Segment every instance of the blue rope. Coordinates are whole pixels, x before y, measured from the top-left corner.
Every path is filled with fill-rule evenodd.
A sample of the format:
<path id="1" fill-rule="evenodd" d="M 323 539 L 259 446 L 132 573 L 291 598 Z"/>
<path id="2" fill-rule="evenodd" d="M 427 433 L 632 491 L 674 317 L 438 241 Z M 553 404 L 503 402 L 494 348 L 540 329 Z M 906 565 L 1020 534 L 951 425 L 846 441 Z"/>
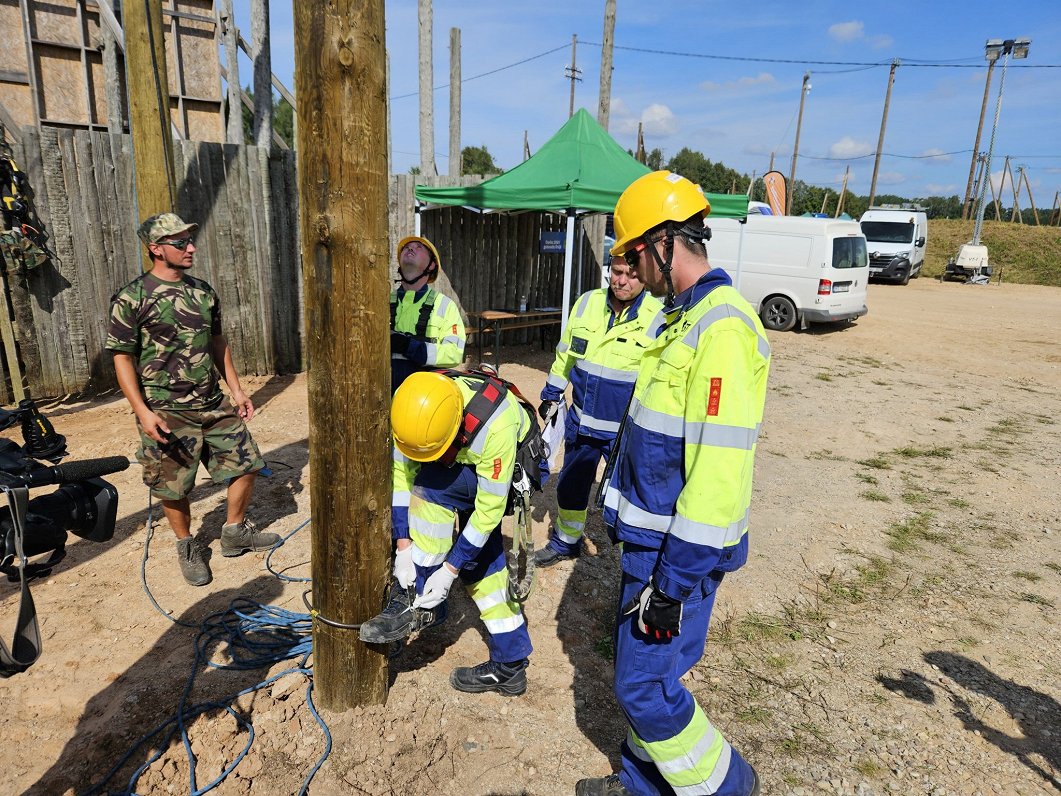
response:
<path id="1" fill-rule="evenodd" d="M 175 714 L 144 734 L 129 748 L 100 781 L 85 792 L 85 796 L 99 793 L 140 749 L 149 743 L 157 742 L 157 748 L 132 774 L 125 790 L 116 792 L 120 796 L 135 796 L 136 784 L 145 771 L 169 749 L 175 737 L 179 735 L 189 761 L 190 796 L 206 794 L 231 774 L 249 751 L 255 737 L 252 723 L 234 710 L 230 705 L 240 697 L 267 687 L 280 678 L 293 673 L 300 673 L 307 677 L 306 702 L 325 739 L 325 749 L 301 783 L 299 796 L 307 794 L 310 783 L 331 752 L 333 736 L 313 703 L 313 670 L 307 664 L 312 651 L 312 617 L 306 613 L 294 612 L 275 606 L 264 606 L 246 597 L 237 597 L 223 610 L 209 615 L 200 623 L 195 642 L 196 653 L 191 673 L 185 684 Z M 192 750 L 187 725 L 199 715 L 214 710 L 227 712 L 247 735 L 246 744 L 215 779 L 200 788 L 196 779 L 196 758 Z M 255 670 L 292 658 L 300 658 L 298 664 L 256 684 L 216 700 L 190 704 L 190 696 L 200 669 Z M 161 607 L 152 595 L 146 581 L 146 564 L 153 531 L 153 506 L 149 496 L 148 515 L 148 532 L 141 564 L 141 579 L 145 592 L 158 612 L 176 624 L 192 627 L 196 625 L 173 618 Z M 230 663 L 212 663 L 210 652 L 216 645 L 226 645 Z M 266 559 L 295 533 L 310 524 L 307 520 L 285 536 L 270 552 Z M 270 569 L 277 578 L 294 582 L 311 580 L 284 576 Z"/>
<path id="2" fill-rule="evenodd" d="M 270 550 L 265 559 L 265 567 L 269 572 L 282 581 L 291 582 L 311 582 L 311 578 L 305 577 L 294 577 L 288 576 L 273 570 L 270 564 L 273 553 L 285 544 L 288 539 L 304 527 L 310 523 L 309 518 L 286 535 Z"/>

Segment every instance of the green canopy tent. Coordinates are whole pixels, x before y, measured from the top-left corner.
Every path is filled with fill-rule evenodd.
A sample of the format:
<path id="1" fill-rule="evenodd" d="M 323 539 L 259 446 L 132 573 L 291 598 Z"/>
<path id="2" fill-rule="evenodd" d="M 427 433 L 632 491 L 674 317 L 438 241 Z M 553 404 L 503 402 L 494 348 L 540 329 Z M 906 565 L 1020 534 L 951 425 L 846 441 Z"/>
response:
<path id="1" fill-rule="evenodd" d="M 533 156 L 511 170 L 475 186 L 442 188 L 415 185 L 417 235 L 419 232 L 419 212 L 426 206 L 464 206 L 480 212 L 499 211 L 541 211 L 562 213 L 567 216 L 562 322 L 566 324 L 570 302 L 575 219 L 588 214 L 612 212 L 621 193 L 635 180 L 650 170 L 632 157 L 601 128 L 585 109 L 580 109 Z M 746 217 L 748 200 L 744 195 L 707 194 L 712 210 L 711 217 Z"/>

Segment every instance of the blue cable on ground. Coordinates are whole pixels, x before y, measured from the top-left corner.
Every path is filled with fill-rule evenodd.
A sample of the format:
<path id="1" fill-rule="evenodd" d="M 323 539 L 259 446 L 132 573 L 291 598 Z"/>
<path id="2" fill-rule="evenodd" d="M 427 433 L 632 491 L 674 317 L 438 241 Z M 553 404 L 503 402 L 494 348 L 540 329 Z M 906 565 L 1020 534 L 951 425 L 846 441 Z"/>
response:
<path id="1" fill-rule="evenodd" d="M 236 597 L 226 610 L 213 613 L 200 622 L 195 644 L 196 654 L 191 674 L 186 682 L 175 714 L 142 736 L 114 765 L 101 780 L 85 792 L 85 796 L 98 793 L 145 744 L 155 741 L 158 749 L 135 770 L 121 796 L 134 796 L 136 784 L 145 771 L 167 751 L 178 732 L 188 758 L 191 796 L 199 796 L 213 789 L 233 771 L 249 751 L 255 736 L 252 723 L 234 710 L 230 704 L 243 695 L 262 689 L 288 674 L 301 673 L 310 679 L 306 692 L 306 702 L 325 739 L 325 749 L 303 780 L 298 795 L 306 794 L 313 778 L 332 750 L 332 736 L 326 724 L 319 714 L 312 699 L 312 669 L 307 665 L 312 649 L 312 616 L 308 613 L 293 612 L 276 606 L 264 606 L 246 597 Z M 226 711 L 248 735 L 245 744 L 238 754 L 213 781 L 199 789 L 196 779 L 196 758 L 192 750 L 187 727 L 191 720 L 210 710 Z M 200 666 L 226 670 L 250 670 L 262 668 L 300 656 L 298 664 L 254 685 L 219 699 L 196 704 L 188 704 Z M 149 495 L 147 533 L 141 565 L 141 580 L 146 594 L 157 611 L 175 624 L 193 628 L 197 625 L 176 619 L 162 609 L 151 593 L 146 580 L 146 567 L 150 542 L 153 535 L 153 506 Z M 306 520 L 285 536 L 270 552 L 266 559 L 267 569 L 279 579 L 294 582 L 308 582 L 310 578 L 294 578 L 280 574 L 268 567 L 269 557 L 293 535 L 310 523 Z M 230 663 L 218 664 L 210 661 L 210 651 L 216 644 L 226 644 Z"/>
<path id="2" fill-rule="evenodd" d="M 270 564 L 272 556 L 276 551 L 286 543 L 288 539 L 310 523 L 309 518 L 286 535 L 269 551 L 265 559 L 265 567 L 269 572 L 282 581 L 291 582 L 311 582 L 311 578 L 305 577 L 294 577 L 288 576 L 273 570 Z"/>

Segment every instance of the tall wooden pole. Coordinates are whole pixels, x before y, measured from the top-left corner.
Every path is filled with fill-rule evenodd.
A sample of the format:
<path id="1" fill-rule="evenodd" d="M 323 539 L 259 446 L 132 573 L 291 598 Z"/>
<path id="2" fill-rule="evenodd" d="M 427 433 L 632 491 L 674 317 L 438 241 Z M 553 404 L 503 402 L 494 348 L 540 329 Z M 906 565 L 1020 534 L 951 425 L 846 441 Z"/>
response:
<path id="1" fill-rule="evenodd" d="M 1016 219 L 1018 223 L 1023 224 L 1023 220 L 1020 205 L 1020 189 L 1023 179 L 1023 166 L 1018 166 L 1017 177 L 1013 178 L 1012 169 L 1009 173 L 1011 189 L 1013 196 L 1013 206 L 1011 210 L 1011 214 L 1010 223 Z"/>
<path id="2" fill-rule="evenodd" d="M 794 214 L 793 202 L 797 161 L 805 99 L 810 89 L 809 83 L 810 75 L 809 70 L 802 78 L 801 93 L 791 166 L 786 203 L 786 212 L 790 215 Z"/>
<path id="3" fill-rule="evenodd" d="M 434 103 L 433 92 L 433 17 L 432 0 L 418 0 L 419 60 L 419 82 L 421 175 L 431 177 L 438 174 L 435 161 L 433 107 Z"/>
<path id="4" fill-rule="evenodd" d="M 613 65 L 614 35 L 616 16 L 616 0 L 606 0 L 603 32 L 601 62 L 598 115 L 597 121 L 606 132 L 609 126 L 610 106 Z"/>
<path id="5" fill-rule="evenodd" d="M 1027 176 L 1027 169 L 1022 167 L 1022 172 L 1024 181 L 1024 185 L 1028 195 L 1033 215 L 1035 219 L 1036 226 L 1041 226 L 1038 212 L 1036 208 L 1034 198 L 1031 191 L 1030 183 Z"/>
<path id="6" fill-rule="evenodd" d="M 313 591 L 313 602 L 321 618 L 344 624 L 358 624 L 379 613 L 389 578 L 391 479 L 389 317 L 388 199 L 384 0 L 332 0 L 294 3 L 296 90 L 300 137 L 298 178 L 307 346 Z M 335 628 L 319 620 L 313 624 L 315 696 L 321 706 L 333 710 L 384 702 L 387 694 L 387 658 L 383 650 L 360 643 L 357 630 Z"/>
<path id="7" fill-rule="evenodd" d="M 567 75 L 571 82 L 569 100 L 569 119 L 573 116 L 575 100 L 575 85 L 579 78 L 579 71 L 576 64 L 577 46 L 577 34 L 572 34 L 572 47 L 571 64 L 567 71 Z"/>
<path id="8" fill-rule="evenodd" d="M 845 169 L 845 174 L 843 179 L 839 197 L 838 198 L 836 210 L 834 217 L 838 218 L 843 209 L 848 181 L 849 176 L 850 166 L 848 165 Z"/>
<path id="9" fill-rule="evenodd" d="M 987 185 L 990 189 L 994 206 L 996 221 L 1002 222 L 1000 207 L 1000 199 L 1005 180 L 1005 176 L 1008 171 L 1008 155 L 1005 161 L 999 188 L 998 194 L 996 194 L 991 176 L 988 170 L 988 163 L 985 158 L 984 173 L 984 177 L 987 181 Z"/>
<path id="10" fill-rule="evenodd" d="M 104 77 L 104 92 L 107 110 L 107 123 L 108 131 L 112 133 L 120 133 L 124 132 L 122 101 L 122 86 L 119 71 L 119 52 L 122 46 L 110 25 L 104 22 L 100 25 L 103 45 L 102 58 Z M 105 0 L 100 5 L 102 18 L 104 8 L 109 11 Z"/>
<path id="11" fill-rule="evenodd" d="M 269 0 L 252 0 L 251 13 L 253 46 L 254 106 L 253 138 L 258 147 L 269 149 L 273 146 L 272 132 L 273 128 L 273 108 L 271 54 L 269 31 Z"/>
<path id="12" fill-rule="evenodd" d="M 872 208 L 875 197 L 879 169 L 886 129 L 887 120 L 890 102 L 890 97 L 895 77 L 895 72 L 900 63 L 899 59 L 893 59 L 890 69 L 878 142 L 876 151 L 874 167 L 870 189 L 868 206 Z"/>
<path id="13" fill-rule="evenodd" d="M 450 97 L 449 120 L 449 165 L 448 172 L 451 177 L 458 177 L 462 175 L 461 120 L 461 30 L 455 27 L 450 29 Z"/>
<path id="14" fill-rule="evenodd" d="M 176 203 L 176 193 L 166 57 L 164 44 L 161 0 L 145 0 L 126 3 L 124 8 L 126 81 L 129 97 L 130 124 L 134 153 L 138 218 L 142 220 L 157 213 L 173 211 Z M 145 248 L 143 255 L 145 270 L 150 270 L 151 264 Z"/>
<path id="15" fill-rule="evenodd" d="M 972 201 L 975 196 L 972 189 L 973 185 L 984 121 L 989 98 L 989 92 L 995 61 L 989 61 L 980 116 L 971 159 L 969 175 L 963 205 L 962 220 L 968 220 L 972 207 Z"/>
<path id="16" fill-rule="evenodd" d="M 219 7 L 221 27 L 225 53 L 226 65 L 227 98 L 228 114 L 226 130 L 226 141 L 231 144 L 243 144 L 244 140 L 241 84 L 239 75 L 238 52 L 239 31 L 236 25 L 231 0 L 220 0 Z"/>
<path id="17" fill-rule="evenodd" d="M 529 145 L 528 130 L 524 130 L 523 147 L 523 160 L 526 161 L 531 157 L 531 153 Z"/>

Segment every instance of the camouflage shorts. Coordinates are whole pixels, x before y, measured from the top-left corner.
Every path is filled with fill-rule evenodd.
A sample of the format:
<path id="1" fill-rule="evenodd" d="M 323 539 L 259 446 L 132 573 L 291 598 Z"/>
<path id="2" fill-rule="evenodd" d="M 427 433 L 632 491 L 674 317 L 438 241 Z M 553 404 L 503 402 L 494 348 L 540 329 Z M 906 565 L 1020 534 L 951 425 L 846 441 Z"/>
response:
<path id="1" fill-rule="evenodd" d="M 204 464 L 215 483 L 262 469 L 265 465 L 258 448 L 244 422 L 229 404 L 210 410 L 155 410 L 176 437 L 176 442 L 162 446 L 149 437 L 139 428 L 141 444 L 136 456 L 143 468 L 143 480 L 157 499 L 178 500 L 187 496 L 193 487 L 200 462 Z"/>

